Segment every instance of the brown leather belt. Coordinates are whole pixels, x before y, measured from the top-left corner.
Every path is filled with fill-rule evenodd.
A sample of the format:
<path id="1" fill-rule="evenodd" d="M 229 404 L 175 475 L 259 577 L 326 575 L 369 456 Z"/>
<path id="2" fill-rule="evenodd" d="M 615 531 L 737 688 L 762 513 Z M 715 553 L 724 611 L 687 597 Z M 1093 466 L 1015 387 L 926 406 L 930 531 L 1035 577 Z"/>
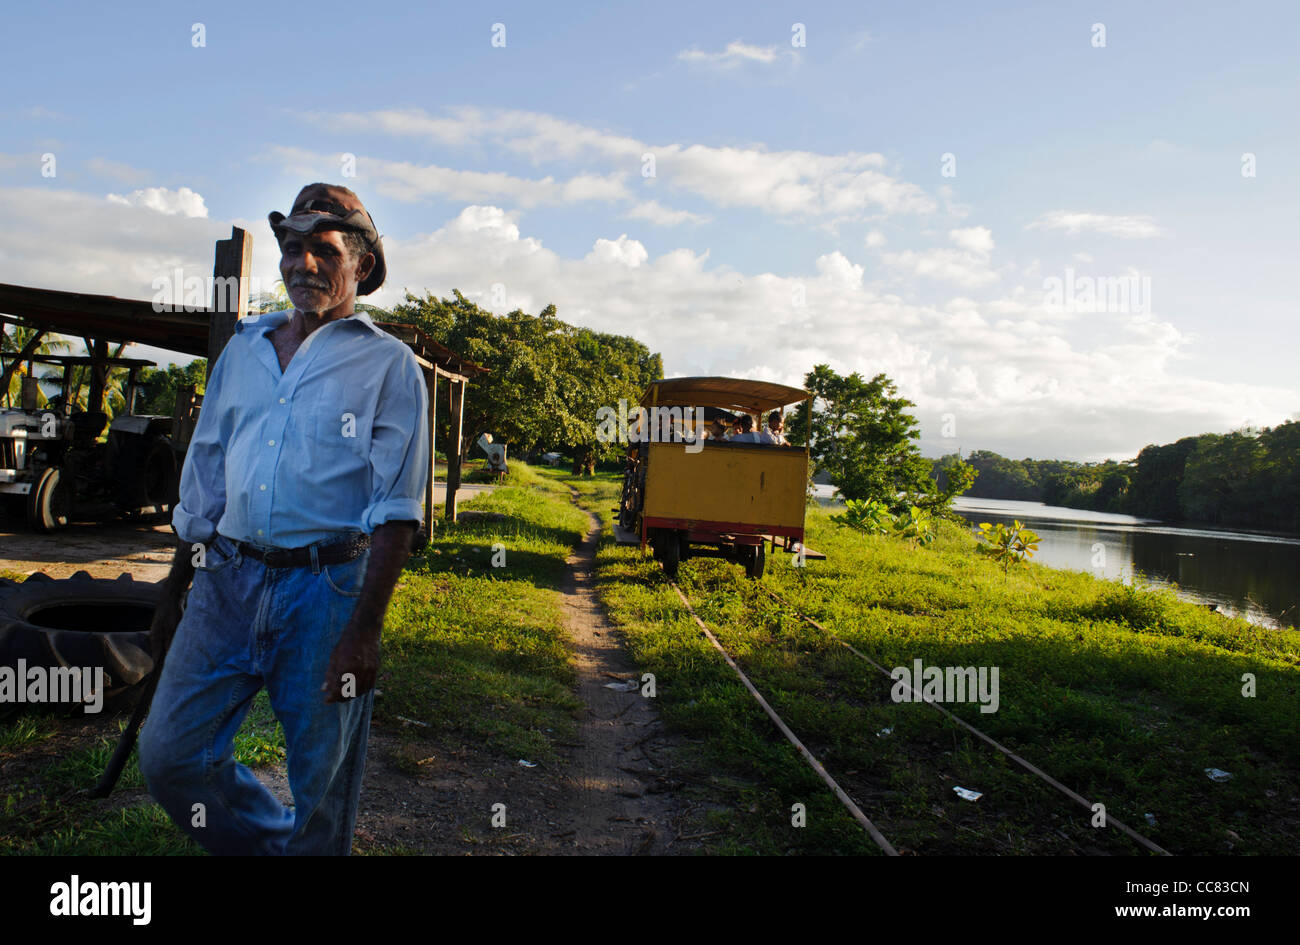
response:
<path id="1" fill-rule="evenodd" d="M 241 554 L 263 563 L 270 568 L 282 568 L 308 566 L 312 564 L 311 546 L 289 549 L 266 551 L 244 542 L 236 542 L 238 549 Z M 364 533 L 360 533 L 353 537 L 329 544 L 316 547 L 318 564 L 323 565 L 341 564 L 356 559 L 370 546 L 370 536 Z"/>

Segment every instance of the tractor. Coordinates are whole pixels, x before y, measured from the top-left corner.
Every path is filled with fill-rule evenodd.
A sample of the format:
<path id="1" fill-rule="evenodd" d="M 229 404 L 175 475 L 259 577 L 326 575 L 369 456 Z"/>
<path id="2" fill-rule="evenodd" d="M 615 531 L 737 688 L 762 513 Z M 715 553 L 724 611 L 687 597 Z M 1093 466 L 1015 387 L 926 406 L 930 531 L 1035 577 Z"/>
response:
<path id="1" fill-rule="evenodd" d="M 23 360 L 50 365 L 55 369 L 40 378 L 45 385 L 58 380 L 62 391 L 40 407 L 36 376 L 24 376 L 19 407 L 0 408 L 0 505 L 12 520 L 24 520 L 36 532 L 53 532 L 76 518 L 142 517 L 159 521 L 169 515 L 177 500 L 184 447 L 173 439 L 173 417 L 138 415 L 133 412 L 139 369 L 155 363 L 139 359 L 74 356 L 38 355 Z M 124 411 L 110 421 L 101 408 L 107 371 L 122 367 L 128 368 Z M 72 410 L 69 401 L 72 367 L 90 366 L 101 380 L 92 386 L 90 410 Z"/>

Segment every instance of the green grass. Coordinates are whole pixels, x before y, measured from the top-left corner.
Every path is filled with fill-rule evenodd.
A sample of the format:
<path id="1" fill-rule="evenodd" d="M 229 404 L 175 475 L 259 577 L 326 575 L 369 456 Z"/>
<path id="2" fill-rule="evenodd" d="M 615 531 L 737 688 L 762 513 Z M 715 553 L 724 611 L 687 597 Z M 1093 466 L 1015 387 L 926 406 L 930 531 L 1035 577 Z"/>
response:
<path id="1" fill-rule="evenodd" d="M 974 539 L 950 526 L 930 549 L 841 530 L 817 509 L 809 511 L 809 544 L 830 557 L 797 570 L 775 555 L 762 582 L 826 625 L 828 632 L 814 630 L 743 577 L 740 566 L 700 558 L 682 564 L 680 581 L 715 633 L 784 718 L 896 846 L 915 853 L 1136 853 L 1140 849 L 1115 831 L 1093 829 L 1090 815 L 925 706 L 891 700 L 890 681 L 846 651 L 847 640 L 883 665 L 998 666 L 1001 707 L 990 715 L 969 704 L 949 708 L 1176 854 L 1293 853 L 1300 840 L 1300 734 L 1300 632 L 1259 629 L 1160 594 L 1034 566 L 1003 572 L 974 551 Z M 610 524 L 620 485 L 609 473 L 586 479 L 513 461 L 503 488 L 465 504 L 462 524 L 436 527 L 431 544 L 409 562 L 387 616 L 375 721 L 416 748 L 464 748 L 554 765 L 577 729 L 574 672 L 559 596 L 567 556 L 586 530 L 586 516 L 569 501 L 570 489 L 606 524 L 597 557 L 597 587 L 641 671 L 655 673 L 660 713 L 686 745 L 673 769 L 698 814 L 710 853 L 874 853 L 876 848 L 772 725 L 695 626 L 651 559 L 613 544 Z M 0 853 L 195 853 L 197 849 L 147 800 L 119 809 L 77 795 L 98 774 L 125 718 L 104 719 L 105 731 L 86 742 L 64 744 L 83 721 L 23 715 L 0 723 L 0 764 L 12 773 L 0 791 Z M 283 739 L 262 697 L 236 743 L 239 758 L 256 766 L 283 758 Z M 956 798 L 956 785 L 985 792 L 975 804 Z M 1257 697 L 1241 696 L 1243 673 L 1255 674 Z M 793 804 L 806 805 L 807 826 L 791 826 Z M 1226 784 L 1208 781 L 1209 766 L 1234 773 Z M 122 778 L 125 791 L 141 782 L 133 761 Z M 398 716 L 428 725 L 407 727 Z"/>
<path id="2" fill-rule="evenodd" d="M 425 723 L 427 737 L 487 747 L 505 756 L 554 763 L 556 741 L 571 740 L 578 703 L 572 692 L 574 677 L 558 591 L 565 577 L 567 557 L 586 532 L 587 516 L 553 490 L 543 489 L 529 467 L 516 461 L 506 485 L 467 504 L 464 524 L 436 530 L 429 546 L 408 565 L 388 613 L 383 640 L 384 658 L 375 717 L 400 726 L 399 716 Z"/>
<path id="3" fill-rule="evenodd" d="M 134 752 L 122 773 L 113 796 L 107 801 L 89 798 L 85 792 L 95 784 L 107 764 L 128 721 L 129 709 L 97 721 L 102 731 L 84 738 L 76 736 L 90 717 L 67 718 L 46 714 L 17 716 L 0 723 L 0 764 L 21 764 L 21 774 L 8 780 L 0 792 L 0 854 L 81 855 L 193 855 L 202 851 L 169 821 L 162 809 L 140 793 L 144 785 Z M 234 758 L 254 768 L 284 759 L 284 737 L 264 691 L 255 696 L 248 716 L 235 739 Z M 135 795 L 136 799 L 119 808 L 116 801 Z"/>
<path id="4" fill-rule="evenodd" d="M 1177 853 L 1293 853 L 1300 841 L 1300 813 L 1288 800 L 1300 794 L 1300 632 L 1264 630 L 1158 593 L 1033 565 L 1007 575 L 974 552 L 974 539 L 952 526 L 932 548 L 915 549 L 893 538 L 871 538 L 835 527 L 821 510 L 809 510 L 809 544 L 830 558 L 794 569 L 783 554 L 770 559 L 764 582 L 794 606 L 785 609 L 744 578 L 739 566 L 704 558 L 686 562 L 679 581 L 716 635 L 781 715 L 896 846 L 922 853 L 1002 853 L 1141 852 L 1118 832 L 1091 827 L 1091 812 L 1066 799 L 926 706 L 892 701 L 890 680 L 848 652 L 838 641 L 849 642 L 884 666 L 997 666 L 1001 707 L 987 715 L 972 703 L 947 707 L 1155 841 Z M 612 617 L 622 625 L 637 663 L 657 676 L 660 709 L 670 725 L 689 740 L 707 794 L 728 806 L 710 820 L 718 852 L 853 853 L 876 849 L 772 725 L 696 628 L 652 561 L 605 539 L 598 554 L 598 586 Z M 609 478 L 582 485 L 591 508 L 606 517 L 617 500 L 616 483 Z M 796 618 L 793 607 L 818 619 L 831 632 L 823 634 Z M 790 807 L 807 805 L 807 827 L 791 827 Z M 972 788 L 986 795 L 974 804 L 956 797 L 953 786 Z M 1227 783 L 1212 783 L 1203 770 L 1213 766 L 1234 773 Z M 1258 695 L 1242 697 L 1244 673 L 1255 674 Z"/>
<path id="5" fill-rule="evenodd" d="M 383 655 L 375 724 L 401 731 L 404 740 L 487 750 L 510 760 L 522 758 L 545 764 L 558 760 L 557 744 L 573 740 L 579 703 L 573 694 L 574 676 L 559 596 L 567 557 L 586 532 L 588 518 L 569 501 L 567 488 L 543 480 L 525 464 L 516 462 L 503 488 L 462 505 L 464 524 L 437 524 L 431 544 L 409 561 L 388 612 L 382 645 Z M 98 779 L 128 718 L 128 713 L 102 719 L 100 733 L 77 738 L 86 720 L 40 715 L 15 716 L 0 722 L 0 766 L 16 763 L 22 772 L 0 787 L 0 854 L 189 854 L 202 853 L 147 796 L 124 807 L 87 798 L 82 792 Z M 284 761 L 284 735 L 263 692 L 258 695 L 235 741 L 235 758 L 253 768 Z M 115 802 L 143 787 L 134 755 L 121 777 Z M 492 567 L 494 544 L 505 551 L 504 567 Z M 425 722 L 429 728 L 406 728 L 397 716 Z"/>

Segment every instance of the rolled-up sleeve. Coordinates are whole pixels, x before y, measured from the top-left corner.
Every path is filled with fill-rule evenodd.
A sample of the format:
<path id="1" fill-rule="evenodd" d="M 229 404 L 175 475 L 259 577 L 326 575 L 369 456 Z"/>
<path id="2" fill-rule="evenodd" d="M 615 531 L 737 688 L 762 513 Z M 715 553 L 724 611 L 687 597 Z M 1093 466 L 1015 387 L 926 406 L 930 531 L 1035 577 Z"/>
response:
<path id="1" fill-rule="evenodd" d="M 207 382 L 198 420 L 186 453 L 179 488 L 179 500 L 173 511 L 172 526 L 179 539 L 191 543 L 212 541 L 226 507 L 225 449 L 221 432 L 221 392 L 232 346 L 228 344 L 219 357 Z"/>
<path id="2" fill-rule="evenodd" d="M 362 520 L 363 530 L 369 534 L 379 525 L 391 521 L 423 521 L 423 498 L 430 471 L 428 394 L 423 372 L 410 351 L 403 348 L 401 356 L 385 376 L 372 429 L 370 447 L 371 495 Z"/>

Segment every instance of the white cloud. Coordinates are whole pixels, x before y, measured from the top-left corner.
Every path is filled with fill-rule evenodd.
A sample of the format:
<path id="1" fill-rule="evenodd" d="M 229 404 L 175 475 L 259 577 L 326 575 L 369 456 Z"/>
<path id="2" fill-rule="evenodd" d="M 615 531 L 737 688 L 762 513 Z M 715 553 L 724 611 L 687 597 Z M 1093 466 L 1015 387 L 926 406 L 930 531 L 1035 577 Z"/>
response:
<path id="1" fill-rule="evenodd" d="M 683 246 L 654 254 L 629 235 L 597 239 L 583 256 L 562 256 L 522 230 L 517 215 L 500 206 L 467 206 L 431 233 L 385 240 L 391 282 L 367 301 L 389 306 L 401 300 L 404 288 L 449 297 L 453 287 L 490 308 L 536 312 L 553 302 L 564 320 L 599 330 L 634 335 L 664 356 L 668 374 L 733 374 L 796 383 L 818 362 L 842 372 L 887 373 L 915 403 L 928 454 L 986 447 L 1011 456 L 1068 457 L 1131 456 L 1145 444 L 1209 430 L 1228 431 L 1249 418 L 1260 424 L 1277 422 L 1296 411 L 1296 391 L 1263 384 L 1196 380 L 1182 372 L 1197 342 L 1159 315 L 1105 314 L 1090 316 L 1087 336 L 1076 331 L 1076 323 L 1047 318 L 1038 291 L 1016 285 L 989 302 L 959 294 L 933 306 L 906 301 L 867 279 L 864 267 L 838 251 L 788 260 L 779 271 L 743 271 L 711 262 L 709 254 Z M 0 281 L 148 299 L 152 280 L 177 266 L 205 278 L 211 271 L 213 242 L 229 235 L 230 222 L 183 216 L 48 187 L 0 188 L 11 225 L 0 231 Z M 255 220 L 254 274 L 269 285 L 277 277 L 274 241 Z M 992 239 L 964 229 L 944 252 L 991 258 Z M 937 437 L 944 412 L 957 416 L 958 440 Z M 493 283 L 505 285 L 505 308 L 491 304 Z"/>
<path id="2" fill-rule="evenodd" d="M 1165 234 L 1149 215 L 1117 215 L 1059 210 L 1042 215 L 1038 220 L 1026 225 L 1026 229 L 1054 229 L 1063 230 L 1069 235 L 1075 235 L 1087 231 L 1131 239 L 1147 239 Z"/>
<path id="3" fill-rule="evenodd" d="M 641 242 L 627 238 L 627 234 L 622 234 L 615 240 L 597 239 L 592 251 L 586 256 L 586 261 L 596 263 L 613 263 L 630 268 L 636 268 L 648 260 L 648 254 Z"/>
<path id="4" fill-rule="evenodd" d="M 699 224 L 708 222 L 709 217 L 683 210 L 676 210 L 665 207 L 655 200 L 650 200 L 636 204 L 627 212 L 627 216 L 634 219 L 643 219 L 660 226 L 674 226 L 684 223 Z"/>
<path id="5" fill-rule="evenodd" d="M 885 245 L 886 241 L 885 235 L 880 230 L 870 230 L 865 239 L 865 246 L 870 249 L 879 247 Z"/>
<path id="6" fill-rule="evenodd" d="M 441 198 L 461 202 L 507 201 L 522 208 L 589 201 L 609 202 L 628 198 L 629 192 L 620 175 L 579 174 L 566 180 L 557 180 L 549 175 L 543 178 L 523 178 L 505 173 L 461 170 L 435 165 L 423 165 L 361 156 L 357 163 L 358 176 L 372 184 L 377 192 L 404 202 L 416 202 L 432 198 Z M 337 155 L 275 145 L 269 156 L 293 174 L 312 179 L 327 179 L 338 170 Z"/>
<path id="7" fill-rule="evenodd" d="M 731 42 L 720 52 L 705 52 L 693 47 L 678 53 L 676 58 L 683 61 L 725 70 L 732 69 L 746 63 L 757 63 L 763 65 L 771 65 L 776 63 L 785 55 L 794 56 L 794 50 L 783 50 L 777 46 L 758 46 L 747 44 L 738 39 Z"/>
<path id="8" fill-rule="evenodd" d="M 147 299 L 154 295 L 153 280 L 172 276 L 176 268 L 205 279 L 211 275 L 215 240 L 229 237 L 231 225 L 194 214 L 161 212 L 141 202 L 116 200 L 65 190 L 35 187 L 27 188 L 0 188 L 0 205 L 4 205 L 12 225 L 0 229 L 0 281 L 29 286 Z"/>
<path id="9" fill-rule="evenodd" d="M 448 296 L 454 287 L 487 305 L 494 281 L 507 285 L 507 309 L 537 311 L 553 301 L 563 319 L 604 331 L 632 334 L 663 355 L 668 375 L 731 374 L 798 384 L 815 363 L 827 363 L 841 372 L 887 373 L 916 404 L 928 453 L 985 447 L 1011 455 L 1075 457 L 1132 455 L 1148 442 L 1168 442 L 1187 433 L 1230 429 L 1247 416 L 1278 421 L 1295 409 L 1295 393 L 1270 386 L 1196 381 L 1178 373 L 1191 340 L 1167 321 L 1148 315 L 1096 315 L 1096 340 L 1077 340 L 1068 324 L 1045 316 L 1040 293 L 1020 286 L 988 303 L 959 297 L 939 306 L 916 305 L 865 283 L 864 268 L 836 250 L 784 272 L 747 273 L 709 262 L 708 254 L 680 248 L 652 257 L 636 239 L 602 239 L 582 258 L 566 258 L 521 235 L 498 208 L 476 208 L 475 219 L 493 224 L 466 226 L 460 217 L 427 237 L 388 246 L 389 268 L 407 284 Z M 957 414 L 960 444 L 937 437 L 943 412 Z M 396 283 L 375 300 L 382 305 L 400 299 L 400 284 Z M 968 234 L 953 238 L 989 246 L 992 239 Z"/>
<path id="10" fill-rule="evenodd" d="M 108 201 L 128 206 L 144 207 L 165 215 L 176 215 L 194 218 L 207 218 L 208 212 L 203 197 L 188 187 L 182 187 L 176 190 L 163 187 L 152 187 L 136 190 L 125 196 L 111 193 L 106 196 Z"/>
<path id="11" fill-rule="evenodd" d="M 967 288 L 975 288 L 998 281 L 1000 275 L 991 268 L 991 254 L 994 247 L 991 231 L 984 226 L 949 230 L 949 240 L 957 245 L 957 249 L 938 247 L 922 251 L 907 251 L 883 254 L 882 259 L 885 265 L 914 276 L 934 279 Z"/>
<path id="12" fill-rule="evenodd" d="M 841 220 L 864 219 L 873 214 L 930 213 L 938 207 L 934 199 L 921 188 L 888 172 L 883 154 L 872 152 L 845 152 L 837 154 L 713 146 L 675 142 L 655 144 L 533 112 L 460 108 L 438 118 L 416 111 L 329 114 L 309 113 L 310 122 L 332 130 L 412 136 L 454 147 L 501 148 L 541 163 L 561 160 L 603 165 L 612 181 L 640 174 L 645 154 L 655 158 L 656 182 L 671 190 L 680 190 L 720 207 L 748 207 L 783 217 Z M 402 180 L 384 191 L 397 199 L 418 200 L 433 192 L 469 201 L 508 199 L 524 207 L 563 199 L 562 186 L 551 177 L 533 181 L 504 174 L 460 172 L 433 166 L 403 165 L 363 156 L 358 162 L 358 173 Z M 292 169 L 306 174 L 299 149 L 275 147 L 270 155 Z M 337 169 L 337 154 L 310 155 L 312 172 Z M 604 192 L 610 199 L 634 199 L 610 182 Z"/>
<path id="13" fill-rule="evenodd" d="M 963 229 L 954 229 L 949 231 L 949 238 L 961 248 L 970 252 L 981 255 L 989 255 L 994 248 L 991 230 L 986 227 L 972 227 Z"/>

